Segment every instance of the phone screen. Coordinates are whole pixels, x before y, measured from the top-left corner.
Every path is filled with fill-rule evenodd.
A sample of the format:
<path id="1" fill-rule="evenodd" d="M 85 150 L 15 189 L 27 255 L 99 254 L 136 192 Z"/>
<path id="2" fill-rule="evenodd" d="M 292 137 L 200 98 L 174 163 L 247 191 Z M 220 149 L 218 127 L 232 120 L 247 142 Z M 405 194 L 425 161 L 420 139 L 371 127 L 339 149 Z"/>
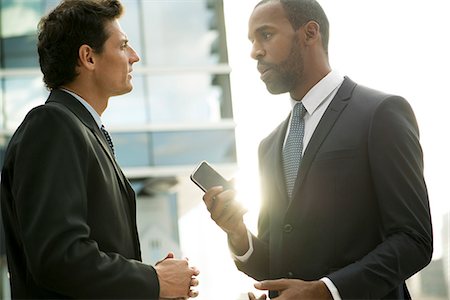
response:
<path id="1" fill-rule="evenodd" d="M 214 186 L 222 186 L 226 189 L 231 187 L 230 183 L 209 165 L 207 162 L 203 161 L 199 165 L 194 171 L 191 175 L 191 180 L 199 186 L 205 193 L 209 189 Z"/>

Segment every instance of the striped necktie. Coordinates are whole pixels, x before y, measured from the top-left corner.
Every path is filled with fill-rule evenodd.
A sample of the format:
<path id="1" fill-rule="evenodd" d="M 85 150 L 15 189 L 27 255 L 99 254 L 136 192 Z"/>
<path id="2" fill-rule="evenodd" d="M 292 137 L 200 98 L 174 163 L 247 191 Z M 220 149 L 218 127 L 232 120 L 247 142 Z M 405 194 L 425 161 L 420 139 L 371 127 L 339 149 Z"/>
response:
<path id="1" fill-rule="evenodd" d="M 113 143 L 110 135 L 106 129 L 105 128 L 103 124 L 101 127 L 102 134 L 103 133 L 110 148 L 112 152 L 113 156 L 115 156 L 115 153 Z"/>
<path id="2" fill-rule="evenodd" d="M 291 122 L 288 136 L 285 145 L 283 149 L 283 165 L 285 177 L 286 186 L 289 199 L 291 199 L 292 195 L 292 191 L 296 180 L 298 171 L 302 157 L 303 145 L 304 130 L 305 128 L 304 117 L 306 110 L 301 102 L 299 102 L 293 107 Z"/>

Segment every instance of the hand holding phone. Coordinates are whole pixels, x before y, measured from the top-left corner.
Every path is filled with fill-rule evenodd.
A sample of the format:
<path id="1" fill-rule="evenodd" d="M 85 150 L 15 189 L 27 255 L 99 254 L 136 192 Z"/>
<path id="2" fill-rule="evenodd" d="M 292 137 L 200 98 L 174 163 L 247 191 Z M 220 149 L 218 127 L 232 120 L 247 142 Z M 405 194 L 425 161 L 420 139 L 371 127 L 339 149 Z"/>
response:
<path id="1" fill-rule="evenodd" d="M 232 184 L 221 175 L 215 170 L 206 161 L 202 161 L 196 168 L 190 176 L 191 180 L 205 192 L 211 188 L 215 186 L 221 186 L 225 189 L 232 188 Z"/>

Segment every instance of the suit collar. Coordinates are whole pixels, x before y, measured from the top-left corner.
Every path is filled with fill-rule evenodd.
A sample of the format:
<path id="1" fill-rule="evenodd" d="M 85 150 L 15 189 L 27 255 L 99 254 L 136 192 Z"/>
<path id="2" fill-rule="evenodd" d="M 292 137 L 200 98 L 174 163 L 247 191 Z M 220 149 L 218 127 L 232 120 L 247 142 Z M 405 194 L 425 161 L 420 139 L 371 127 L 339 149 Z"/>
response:
<path id="1" fill-rule="evenodd" d="M 57 103 L 69 109 L 84 125 L 90 129 L 114 164 L 115 164 L 115 160 L 113 156 L 109 146 L 104 135 L 100 130 L 97 122 L 92 115 L 83 104 L 72 95 L 64 91 L 58 90 L 52 90 L 48 99 L 45 103 Z"/>
<path id="2" fill-rule="evenodd" d="M 60 103 L 66 107 L 80 119 L 83 124 L 92 130 L 96 127 L 98 131 L 98 126 L 95 120 L 89 111 L 74 97 L 68 93 L 57 89 L 52 90 L 46 103 Z"/>
<path id="3" fill-rule="evenodd" d="M 96 122 L 91 114 L 82 103 L 73 96 L 63 91 L 59 90 L 52 90 L 45 104 L 53 104 L 55 103 L 63 106 L 70 110 L 87 128 L 89 128 L 99 143 L 110 160 L 125 191 L 131 196 L 131 187 L 128 183 L 125 177 L 117 163 L 113 155 L 104 135 L 100 130 Z"/>

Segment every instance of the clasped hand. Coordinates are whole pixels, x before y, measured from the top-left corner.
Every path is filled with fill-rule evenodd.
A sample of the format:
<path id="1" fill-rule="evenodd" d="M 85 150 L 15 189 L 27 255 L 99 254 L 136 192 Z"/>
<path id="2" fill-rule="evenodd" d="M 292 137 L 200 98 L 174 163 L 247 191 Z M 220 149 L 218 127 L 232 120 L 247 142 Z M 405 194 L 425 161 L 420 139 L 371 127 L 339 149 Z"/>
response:
<path id="1" fill-rule="evenodd" d="M 190 289 L 198 285 L 198 279 L 195 277 L 199 275 L 199 270 L 194 267 L 190 267 L 187 259 L 175 259 L 174 254 L 170 252 L 164 259 L 156 263 L 155 267 L 158 277 L 160 288 L 160 300 L 171 299 L 175 299 L 179 300 L 183 299 L 194 298 L 198 296 L 198 291 Z"/>

